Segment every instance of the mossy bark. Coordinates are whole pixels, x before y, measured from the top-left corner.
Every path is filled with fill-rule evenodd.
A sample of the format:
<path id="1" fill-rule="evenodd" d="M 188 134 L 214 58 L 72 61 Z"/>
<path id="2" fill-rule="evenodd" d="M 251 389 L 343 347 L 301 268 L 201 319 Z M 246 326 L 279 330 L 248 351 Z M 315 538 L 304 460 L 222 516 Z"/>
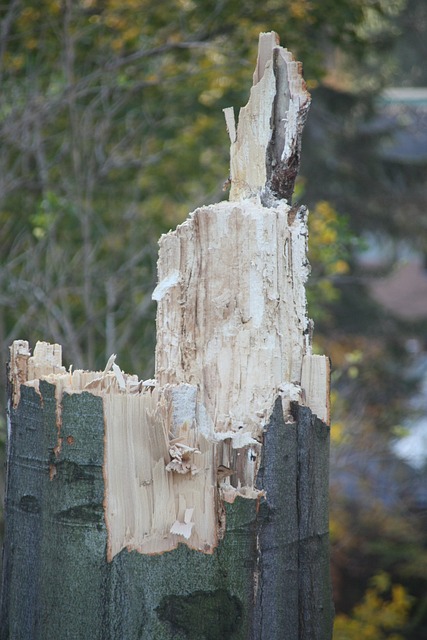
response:
<path id="1" fill-rule="evenodd" d="M 106 557 L 107 533 L 104 517 L 104 428 L 102 399 L 87 393 L 63 395 L 61 410 L 61 447 L 58 453 L 58 409 L 53 385 L 41 381 L 39 394 L 34 388 L 22 386 L 19 406 L 11 409 L 6 506 L 6 529 L 0 629 L 2 640 L 30 640 L 90 638 L 94 640 L 284 640 L 330 640 L 332 619 L 327 536 L 328 428 L 305 408 L 294 405 L 294 422 L 285 424 L 279 399 L 266 432 L 258 483 L 267 495 L 259 501 L 237 497 L 233 504 L 226 504 L 226 534 L 213 554 L 204 554 L 180 545 L 176 550 L 152 556 L 124 550 L 108 563 Z"/>
<path id="2" fill-rule="evenodd" d="M 32 388 L 22 386 L 19 406 L 10 411 L 10 431 L 5 509 L 6 514 L 0 638 L 14 640 L 57 638 L 101 638 L 102 602 L 104 592 L 106 532 L 103 513 L 103 417 L 102 400 L 88 393 L 63 397 L 62 406 L 62 431 L 65 435 L 59 455 L 55 455 L 58 439 L 55 386 L 40 381 L 40 395 Z"/>

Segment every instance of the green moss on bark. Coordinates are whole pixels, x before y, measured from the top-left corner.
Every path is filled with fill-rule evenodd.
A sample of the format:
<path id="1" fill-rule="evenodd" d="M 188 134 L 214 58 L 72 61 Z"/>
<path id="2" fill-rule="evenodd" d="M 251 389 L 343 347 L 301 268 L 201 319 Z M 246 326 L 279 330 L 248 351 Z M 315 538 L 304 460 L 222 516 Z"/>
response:
<path id="1" fill-rule="evenodd" d="M 160 620 L 168 622 L 172 630 L 178 628 L 186 632 L 189 640 L 199 640 L 203 638 L 207 640 L 222 640 L 235 637 L 238 629 L 242 624 L 243 607 L 239 599 L 223 589 L 213 591 L 197 591 L 187 596 L 169 596 L 162 599 L 156 610 Z"/>

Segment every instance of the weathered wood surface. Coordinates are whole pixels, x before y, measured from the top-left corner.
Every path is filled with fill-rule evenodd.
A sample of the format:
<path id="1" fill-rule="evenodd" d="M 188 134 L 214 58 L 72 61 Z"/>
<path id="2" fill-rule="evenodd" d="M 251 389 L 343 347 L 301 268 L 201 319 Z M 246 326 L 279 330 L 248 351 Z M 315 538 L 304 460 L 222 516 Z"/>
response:
<path id="1" fill-rule="evenodd" d="M 272 34 L 261 34 L 258 61 L 250 99 L 236 123 L 230 109 L 225 114 L 231 141 L 231 200 L 194 211 L 187 221 L 161 239 L 158 265 L 159 283 L 152 295 L 158 304 L 155 380 L 144 382 L 122 372 L 112 356 L 103 372 L 65 371 L 59 345 L 38 344 L 32 357 L 26 342 L 14 342 L 11 354 L 6 524 L 0 631 L 4 640 L 90 638 L 102 640 L 217 640 L 330 640 L 332 623 L 328 544 L 329 361 L 311 353 L 311 325 L 306 312 L 305 282 L 308 275 L 306 207 L 291 207 L 291 194 L 299 160 L 301 133 L 310 100 L 301 76 L 301 68 Z"/>

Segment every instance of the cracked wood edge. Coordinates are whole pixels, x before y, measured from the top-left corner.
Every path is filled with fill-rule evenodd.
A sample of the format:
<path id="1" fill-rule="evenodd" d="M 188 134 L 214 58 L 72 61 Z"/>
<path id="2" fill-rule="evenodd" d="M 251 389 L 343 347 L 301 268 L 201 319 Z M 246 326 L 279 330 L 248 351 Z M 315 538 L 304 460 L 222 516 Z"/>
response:
<path id="1" fill-rule="evenodd" d="M 124 548 L 146 554 L 160 553 L 174 549 L 181 543 L 204 553 L 211 554 L 224 534 L 225 526 L 221 501 L 232 503 L 236 497 L 257 498 L 262 494 L 254 487 L 260 443 L 242 432 L 216 435 L 206 417 L 207 413 L 201 402 L 197 387 L 188 384 L 156 386 L 152 380 L 145 383 L 110 366 L 102 372 L 91 372 L 71 369 L 67 371 L 62 367 L 59 345 L 37 344 L 32 357 L 27 341 L 16 341 L 11 347 L 11 378 L 13 395 L 19 399 L 22 385 L 33 388 L 43 404 L 41 382 L 54 385 L 58 434 L 53 461 L 49 467 L 49 477 L 53 482 L 57 474 L 56 467 L 67 434 L 63 432 L 61 418 L 64 394 L 72 396 L 88 393 L 102 398 L 104 421 L 104 445 L 105 519 L 108 533 L 107 556 L 109 561 Z M 230 476 L 236 474 L 238 488 L 230 485 Z M 37 376 L 32 379 L 27 372 Z M 71 438 L 66 444 L 74 444 Z"/>
<path id="2" fill-rule="evenodd" d="M 322 355 L 317 355 L 307 354 L 303 360 L 301 380 L 301 386 L 304 391 L 303 404 L 311 409 L 312 413 L 315 415 L 327 425 L 330 425 L 330 378 L 331 374 L 329 357 Z"/>
<path id="3" fill-rule="evenodd" d="M 276 199 L 286 199 L 290 204 L 300 161 L 302 132 L 310 105 L 311 99 L 302 76 L 302 64 L 296 61 L 288 50 L 280 46 L 278 35 L 274 32 L 260 33 L 257 65 L 253 77 L 253 83 L 248 104 L 240 110 L 238 122 L 236 126 L 233 107 L 223 109 L 231 143 L 230 152 L 230 200 L 234 202 L 260 193 L 263 203 L 273 207 Z"/>
<path id="4" fill-rule="evenodd" d="M 31 354 L 28 341 L 23 340 L 15 340 L 10 348 L 10 354 L 9 377 L 11 382 L 13 382 L 13 406 L 17 407 L 20 397 L 20 384 L 28 380 L 34 380 L 44 375 L 58 373 L 65 373 L 65 369 L 62 365 L 62 347 L 57 344 L 50 344 L 46 342 L 38 342 L 35 348 L 33 356 Z"/>

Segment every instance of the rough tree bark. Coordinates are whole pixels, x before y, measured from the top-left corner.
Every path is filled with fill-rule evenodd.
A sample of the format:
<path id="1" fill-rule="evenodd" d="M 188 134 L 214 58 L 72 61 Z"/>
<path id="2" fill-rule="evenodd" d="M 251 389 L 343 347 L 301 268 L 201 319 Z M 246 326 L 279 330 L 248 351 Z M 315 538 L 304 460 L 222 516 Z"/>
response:
<path id="1" fill-rule="evenodd" d="M 248 105 L 241 110 L 237 127 L 232 109 L 224 110 L 231 141 L 231 200 L 195 210 L 175 231 L 161 237 L 158 268 L 159 283 L 152 295 L 158 303 L 155 380 L 143 382 L 122 372 L 112 357 L 103 372 L 66 371 L 62 365 L 60 346 L 38 343 L 32 356 L 25 341 L 16 341 L 11 348 L 6 524 L 1 612 L 1 638 L 14 640 L 56 638 L 151 640 L 188 639 L 329 640 L 333 631 L 328 547 L 329 367 L 327 358 L 311 354 L 311 325 L 306 314 L 305 281 L 307 277 L 307 209 L 292 207 L 291 197 L 299 162 L 302 130 L 310 102 L 298 63 L 279 44 L 275 33 L 261 34 L 258 60 Z"/>

